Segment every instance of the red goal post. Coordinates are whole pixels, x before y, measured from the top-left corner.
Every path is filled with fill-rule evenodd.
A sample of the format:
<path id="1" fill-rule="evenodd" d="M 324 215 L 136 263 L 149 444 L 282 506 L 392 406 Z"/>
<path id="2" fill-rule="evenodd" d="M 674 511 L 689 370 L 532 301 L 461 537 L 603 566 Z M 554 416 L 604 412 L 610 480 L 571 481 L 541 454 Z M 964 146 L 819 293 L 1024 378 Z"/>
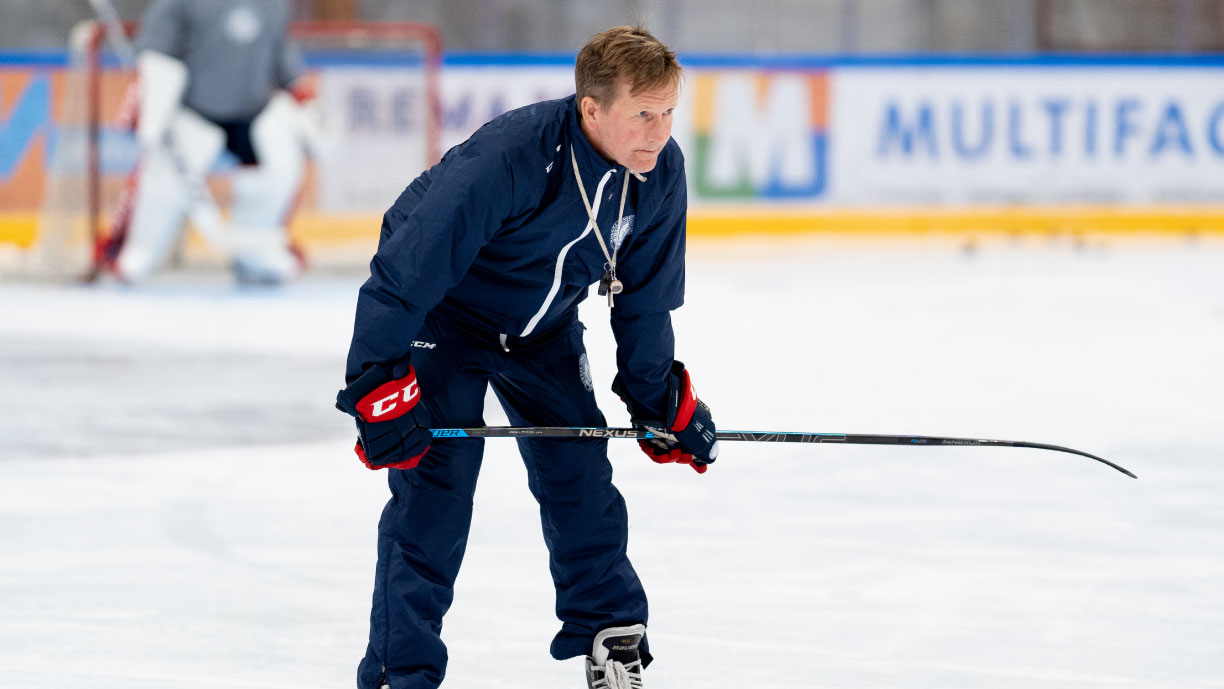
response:
<path id="1" fill-rule="evenodd" d="M 329 157 L 312 159 L 291 233 L 322 266 L 334 261 L 346 266 L 345 252 L 353 253 L 351 261 L 367 260 L 377 240 L 378 217 L 411 179 L 440 158 L 442 135 L 441 85 L 442 42 L 438 30 L 429 24 L 401 22 L 309 21 L 291 24 L 291 35 L 306 57 L 307 69 L 319 79 L 318 102 L 331 143 Z M 134 137 L 122 129 L 120 110 L 134 71 L 107 51 L 107 27 L 101 22 L 85 22 L 74 31 L 59 118 L 57 158 L 49 168 L 36 243 L 37 267 L 29 271 L 36 277 L 60 279 L 90 272 L 95 266 L 92 248 L 116 213 L 137 154 Z M 228 196 L 225 174 L 215 174 L 208 182 L 221 202 Z M 208 250 L 189 246 L 177 252 L 179 260 Z M 122 25 L 129 38 L 136 35 L 139 25 L 131 21 Z M 316 242 L 326 250 L 314 252 Z"/>

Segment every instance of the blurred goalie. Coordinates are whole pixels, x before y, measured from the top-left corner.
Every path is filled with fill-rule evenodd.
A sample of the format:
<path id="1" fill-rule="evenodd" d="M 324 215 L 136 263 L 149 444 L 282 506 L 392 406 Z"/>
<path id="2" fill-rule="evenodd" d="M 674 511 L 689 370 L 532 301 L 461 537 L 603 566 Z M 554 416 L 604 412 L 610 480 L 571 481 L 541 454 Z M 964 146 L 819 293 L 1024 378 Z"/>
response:
<path id="1" fill-rule="evenodd" d="M 314 99 L 315 81 L 305 73 L 301 55 L 288 40 L 289 0 L 156 0 L 143 16 L 136 44 L 138 80 L 128 107 L 141 147 L 141 158 L 116 215 L 113 229 L 98 253 L 121 280 L 138 283 L 158 268 L 170 253 L 188 215 L 206 240 L 229 255 L 238 281 L 273 285 L 296 277 L 302 269 L 302 255 L 290 245 L 285 224 L 297 198 L 305 164 L 304 142 L 313 132 L 303 107 Z M 223 151 L 228 150 L 240 165 L 231 178 L 232 197 L 228 222 L 224 222 L 206 186 L 205 177 Z"/>

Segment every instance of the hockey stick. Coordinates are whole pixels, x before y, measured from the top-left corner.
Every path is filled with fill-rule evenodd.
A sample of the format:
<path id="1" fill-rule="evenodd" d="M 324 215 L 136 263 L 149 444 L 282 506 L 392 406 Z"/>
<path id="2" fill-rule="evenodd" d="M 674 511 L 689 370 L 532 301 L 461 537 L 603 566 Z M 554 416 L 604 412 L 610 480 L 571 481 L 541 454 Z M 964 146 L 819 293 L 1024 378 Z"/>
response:
<path id="1" fill-rule="evenodd" d="M 110 0 L 88 0 L 94 11 L 106 28 L 106 37 L 118 56 L 122 65 L 133 65 L 135 61 L 135 53 L 134 48 L 125 31 L 120 17 Z"/>
<path id="2" fill-rule="evenodd" d="M 1063 446 L 1031 442 L 927 436 L 826 433 L 736 431 L 717 431 L 717 440 L 736 441 L 797 443 L 831 443 L 869 445 L 1018 447 L 1064 452 L 1093 459 L 1133 478 L 1138 477 L 1126 468 L 1095 455 Z M 434 438 L 476 438 L 497 437 L 574 438 L 578 437 L 644 439 L 661 437 L 652 431 L 632 428 L 581 427 L 523 427 L 495 426 L 491 427 L 430 429 Z"/>

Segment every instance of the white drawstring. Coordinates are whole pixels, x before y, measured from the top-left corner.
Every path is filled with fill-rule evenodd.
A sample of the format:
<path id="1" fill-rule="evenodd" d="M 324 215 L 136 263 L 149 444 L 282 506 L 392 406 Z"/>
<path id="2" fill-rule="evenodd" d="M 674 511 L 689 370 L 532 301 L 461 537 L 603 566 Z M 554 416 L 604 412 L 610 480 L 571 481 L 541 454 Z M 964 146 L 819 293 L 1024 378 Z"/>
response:
<path id="1" fill-rule="evenodd" d="M 619 249 L 620 243 L 614 243 L 613 249 L 610 253 L 599 229 L 595 214 L 584 187 L 579 170 L 573 146 L 571 144 L 571 160 L 574 173 L 581 196 L 590 221 L 601 248 L 607 260 L 606 269 L 606 274 L 608 281 L 608 296 L 609 306 L 613 306 L 613 295 L 621 291 L 621 286 L 616 276 L 616 256 Z M 645 182 L 645 177 L 626 167 L 626 172 L 623 184 L 618 213 L 618 219 L 613 229 L 621 226 L 624 217 L 623 213 L 626 201 L 630 174 Z"/>

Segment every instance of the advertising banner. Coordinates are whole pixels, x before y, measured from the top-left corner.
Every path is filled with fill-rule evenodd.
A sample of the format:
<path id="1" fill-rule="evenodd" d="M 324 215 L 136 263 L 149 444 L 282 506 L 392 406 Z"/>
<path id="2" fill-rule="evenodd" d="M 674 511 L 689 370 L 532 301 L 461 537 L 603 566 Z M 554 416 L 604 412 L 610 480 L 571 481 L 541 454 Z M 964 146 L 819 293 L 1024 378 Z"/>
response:
<path id="1" fill-rule="evenodd" d="M 60 81 L 59 74 L 50 71 L 25 68 L 6 68 L 0 64 L 0 240 L 27 244 L 33 241 L 35 221 L 42 202 L 48 155 L 53 132 L 52 95 Z"/>
<path id="2" fill-rule="evenodd" d="M 1218 68 L 1159 69 L 1123 66 L 1105 68 L 1012 66 L 996 68 L 942 66 L 924 69 L 838 69 L 832 89 L 834 139 L 830 167 L 835 171 L 823 202 L 835 204 L 970 206 L 984 204 L 1103 204 L 1129 206 L 1175 206 L 1181 204 L 1224 204 L 1224 93 Z"/>
<path id="3" fill-rule="evenodd" d="M 381 213 L 420 172 L 426 157 L 425 131 L 427 118 L 424 81 L 420 74 L 385 68 L 331 66 L 320 71 L 320 98 L 326 134 L 326 149 L 318 162 L 314 209 L 328 213 Z M 484 123 L 510 109 L 541 100 L 562 97 L 573 91 L 572 69 L 459 68 L 444 70 L 441 87 L 441 147 L 443 151 L 463 141 Z"/>

